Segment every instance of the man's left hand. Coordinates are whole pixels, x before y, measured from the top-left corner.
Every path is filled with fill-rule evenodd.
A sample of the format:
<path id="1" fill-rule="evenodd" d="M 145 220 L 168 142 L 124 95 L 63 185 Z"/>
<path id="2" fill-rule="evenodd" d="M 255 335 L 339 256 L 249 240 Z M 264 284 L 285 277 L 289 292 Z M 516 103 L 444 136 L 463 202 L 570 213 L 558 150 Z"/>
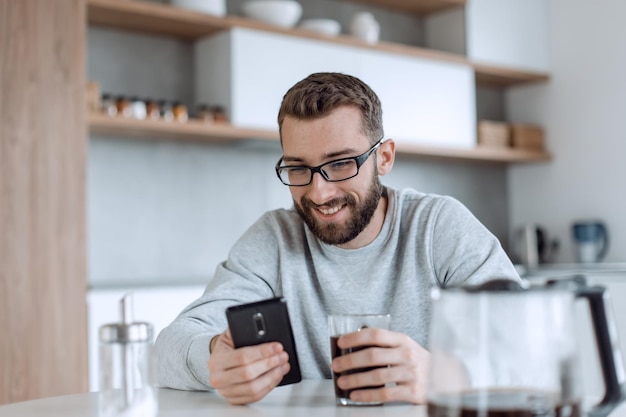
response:
<path id="1" fill-rule="evenodd" d="M 351 400 L 361 402 L 387 402 L 400 401 L 421 404 L 426 403 L 426 394 L 428 373 L 430 358 L 430 353 L 407 335 L 383 329 L 370 328 L 341 336 L 337 342 L 340 349 L 363 347 L 368 348 L 335 358 L 332 363 L 333 372 L 338 373 L 357 369 L 377 367 L 374 369 L 343 376 L 338 379 L 339 388 L 350 390 L 355 390 L 349 395 Z M 379 388 L 370 388 L 387 384 Z M 364 389 L 358 388 L 371 387 Z"/>

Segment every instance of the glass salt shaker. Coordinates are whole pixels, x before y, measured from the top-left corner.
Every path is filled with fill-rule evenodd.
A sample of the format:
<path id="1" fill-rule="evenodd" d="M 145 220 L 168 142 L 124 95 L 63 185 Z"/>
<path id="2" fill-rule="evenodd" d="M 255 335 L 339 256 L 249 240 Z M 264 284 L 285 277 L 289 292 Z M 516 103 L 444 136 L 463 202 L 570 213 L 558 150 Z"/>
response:
<path id="1" fill-rule="evenodd" d="M 158 412 L 158 400 L 152 351 L 153 339 L 153 329 L 151 324 L 144 322 L 133 322 L 132 294 L 126 294 L 120 302 L 121 322 L 106 324 L 99 328 L 100 381 L 99 404 L 99 417 L 155 417 Z"/>

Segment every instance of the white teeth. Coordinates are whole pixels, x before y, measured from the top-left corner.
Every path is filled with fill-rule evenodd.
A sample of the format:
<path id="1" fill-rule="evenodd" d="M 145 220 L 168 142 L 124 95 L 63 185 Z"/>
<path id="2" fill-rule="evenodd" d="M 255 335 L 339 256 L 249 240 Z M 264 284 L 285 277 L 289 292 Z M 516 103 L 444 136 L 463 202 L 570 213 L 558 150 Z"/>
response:
<path id="1" fill-rule="evenodd" d="M 326 208 L 319 208 L 319 211 L 323 213 L 325 215 L 330 215 L 334 214 L 340 210 L 341 208 L 341 206 L 334 206 L 336 207 Z"/>

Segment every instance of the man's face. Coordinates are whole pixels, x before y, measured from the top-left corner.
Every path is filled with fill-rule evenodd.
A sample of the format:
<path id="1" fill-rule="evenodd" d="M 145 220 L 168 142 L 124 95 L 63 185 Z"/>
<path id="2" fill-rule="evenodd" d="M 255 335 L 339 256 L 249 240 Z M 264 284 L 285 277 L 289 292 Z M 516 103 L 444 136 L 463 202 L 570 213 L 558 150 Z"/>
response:
<path id="1" fill-rule="evenodd" d="M 383 189 L 378 177 L 375 155 L 373 153 L 361 167 L 356 177 L 341 182 L 328 182 L 318 173 L 314 174 L 310 185 L 299 187 L 289 187 L 297 211 L 314 234 L 321 240 L 329 244 L 360 247 L 359 236 L 370 224 L 379 204 Z M 352 107 L 340 107 L 324 118 L 312 120 L 299 120 L 288 117 L 283 121 L 282 132 L 284 165 L 301 165 L 316 166 L 335 159 L 357 156 L 368 150 L 372 145 L 361 131 L 361 122 L 359 109 Z M 370 227 L 380 229 L 378 223 Z M 376 222 L 382 224 L 382 219 Z"/>

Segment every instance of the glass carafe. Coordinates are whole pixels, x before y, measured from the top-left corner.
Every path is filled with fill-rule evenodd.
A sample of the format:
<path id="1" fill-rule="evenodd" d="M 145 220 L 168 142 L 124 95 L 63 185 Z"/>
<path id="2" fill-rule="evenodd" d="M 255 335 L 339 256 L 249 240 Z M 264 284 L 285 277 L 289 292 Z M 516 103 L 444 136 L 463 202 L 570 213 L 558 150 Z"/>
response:
<path id="1" fill-rule="evenodd" d="M 624 372 L 611 314 L 607 317 L 606 299 L 608 295 L 603 287 L 587 287 L 582 280 L 562 280 L 546 286 L 523 288 L 512 282 L 497 281 L 478 287 L 433 290 L 433 314 L 430 333 L 431 375 L 429 379 L 428 406 L 429 417 L 578 417 L 582 415 L 582 384 L 576 335 L 574 299 L 582 297 L 588 300 L 604 377 L 606 392 L 603 400 L 589 411 L 589 416 L 604 417 L 624 399 Z"/>

